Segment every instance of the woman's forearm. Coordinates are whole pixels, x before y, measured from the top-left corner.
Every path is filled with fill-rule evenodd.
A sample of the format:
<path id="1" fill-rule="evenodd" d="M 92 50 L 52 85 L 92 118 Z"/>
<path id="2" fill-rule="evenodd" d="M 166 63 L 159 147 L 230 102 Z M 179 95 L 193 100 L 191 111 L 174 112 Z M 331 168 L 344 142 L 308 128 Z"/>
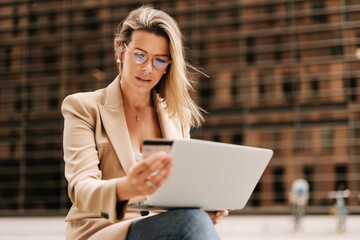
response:
<path id="1" fill-rule="evenodd" d="M 120 177 L 116 183 L 116 189 L 117 201 L 122 201 L 129 200 L 134 197 L 134 196 L 128 186 L 126 177 L 122 177 L 121 179 Z"/>

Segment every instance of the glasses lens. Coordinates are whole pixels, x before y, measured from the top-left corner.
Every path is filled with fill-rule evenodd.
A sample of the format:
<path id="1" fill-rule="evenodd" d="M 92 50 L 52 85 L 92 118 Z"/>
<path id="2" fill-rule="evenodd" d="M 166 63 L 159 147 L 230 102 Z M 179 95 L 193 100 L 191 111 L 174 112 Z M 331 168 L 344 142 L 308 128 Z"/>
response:
<path id="1" fill-rule="evenodd" d="M 165 59 L 157 58 L 156 57 L 153 61 L 154 66 L 158 69 L 162 69 L 167 67 L 169 63 L 169 60 Z"/>
<path id="2" fill-rule="evenodd" d="M 143 53 L 137 52 L 133 52 L 132 57 L 135 62 L 135 63 L 139 64 L 143 64 L 147 59 L 147 55 Z"/>

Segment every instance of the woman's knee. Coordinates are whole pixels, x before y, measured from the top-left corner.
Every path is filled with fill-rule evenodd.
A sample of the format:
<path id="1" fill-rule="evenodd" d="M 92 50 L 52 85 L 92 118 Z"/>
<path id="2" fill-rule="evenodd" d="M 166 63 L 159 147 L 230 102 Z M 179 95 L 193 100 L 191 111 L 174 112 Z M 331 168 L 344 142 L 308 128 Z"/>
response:
<path id="1" fill-rule="evenodd" d="M 199 209 L 176 209 L 150 217 L 135 221 L 131 226 L 129 232 L 127 239 L 144 239 L 145 236 L 149 239 L 184 239 L 188 240 L 197 239 L 205 239 L 209 240 L 216 239 L 220 239 L 216 230 L 208 214 Z"/>
<path id="2" fill-rule="evenodd" d="M 211 219 L 209 217 L 207 213 L 200 209 L 180 209 L 176 210 L 173 210 L 179 215 L 179 219 L 183 219 L 183 221 L 190 225 L 197 225 L 195 224 L 203 225 L 208 224 L 212 225 Z"/>
<path id="3" fill-rule="evenodd" d="M 202 210 L 198 209 L 180 209 L 175 211 L 180 216 L 176 219 L 181 222 L 181 228 L 185 237 L 182 239 L 219 239 L 215 228 L 210 218 L 207 213 Z"/>

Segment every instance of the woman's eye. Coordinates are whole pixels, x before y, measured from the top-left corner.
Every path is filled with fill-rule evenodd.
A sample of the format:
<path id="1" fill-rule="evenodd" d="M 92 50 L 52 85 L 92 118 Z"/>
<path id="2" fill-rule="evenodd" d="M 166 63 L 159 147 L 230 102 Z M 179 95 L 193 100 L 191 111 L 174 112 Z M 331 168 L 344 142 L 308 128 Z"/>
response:
<path id="1" fill-rule="evenodd" d="M 166 63 L 169 61 L 167 59 L 163 59 L 157 58 L 154 60 L 160 63 Z"/>
<path id="2" fill-rule="evenodd" d="M 136 53 L 135 51 L 134 55 L 138 58 L 146 58 L 146 55 L 145 55 L 141 53 Z"/>

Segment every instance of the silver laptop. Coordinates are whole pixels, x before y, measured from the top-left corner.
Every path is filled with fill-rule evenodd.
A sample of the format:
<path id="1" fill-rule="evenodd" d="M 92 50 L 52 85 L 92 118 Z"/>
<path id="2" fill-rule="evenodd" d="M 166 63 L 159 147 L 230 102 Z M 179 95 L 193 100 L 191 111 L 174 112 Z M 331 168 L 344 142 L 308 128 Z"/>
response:
<path id="1" fill-rule="evenodd" d="M 144 154 L 148 154 L 157 150 L 168 150 L 172 156 L 174 163 L 173 170 L 168 180 L 153 194 L 149 196 L 144 201 L 132 204 L 128 207 L 147 210 L 152 209 L 193 208 L 200 208 L 206 210 L 229 210 L 242 209 L 247 202 L 270 160 L 273 154 L 273 150 L 238 145 L 191 139 L 192 140 L 176 140 L 172 141 L 164 140 L 152 140 L 144 141 L 143 150 Z"/>

